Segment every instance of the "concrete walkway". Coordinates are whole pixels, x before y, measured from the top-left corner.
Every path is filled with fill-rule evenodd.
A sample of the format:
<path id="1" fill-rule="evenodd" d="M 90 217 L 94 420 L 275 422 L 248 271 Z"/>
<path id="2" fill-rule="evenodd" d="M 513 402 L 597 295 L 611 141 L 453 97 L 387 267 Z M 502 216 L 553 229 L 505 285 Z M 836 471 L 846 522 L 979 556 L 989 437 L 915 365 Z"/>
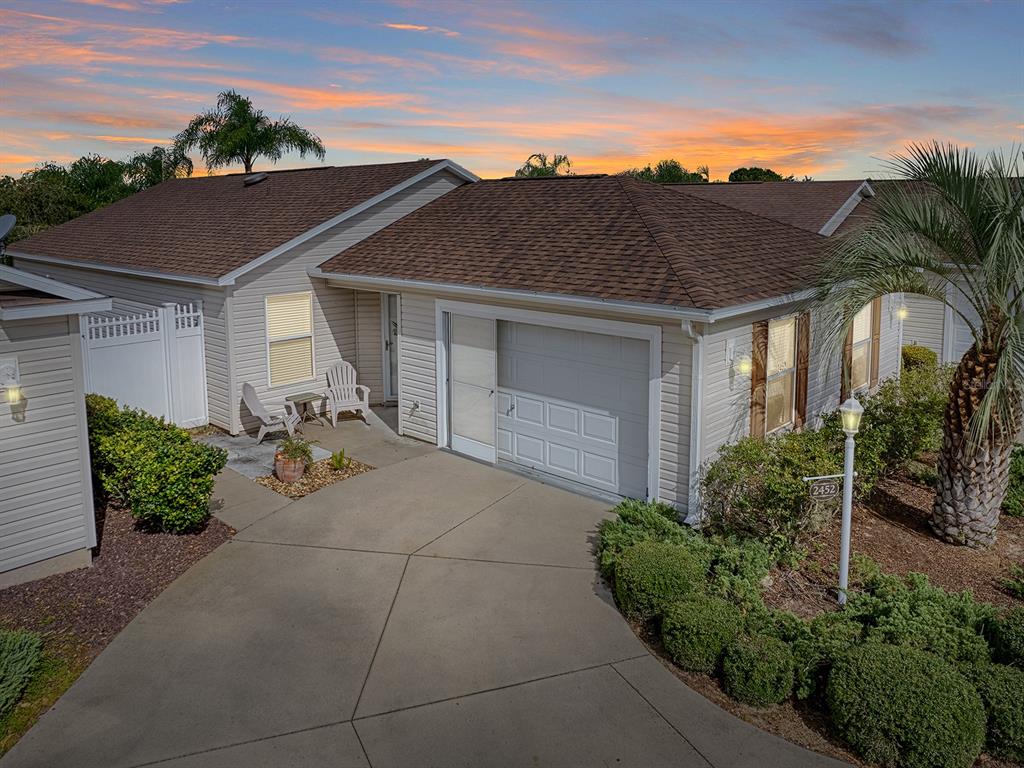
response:
<path id="1" fill-rule="evenodd" d="M 170 586 L 121 633 L 65 695 L 0 763 L 1 768 L 56 766 L 114 768 L 156 764 L 173 768 L 505 766 L 810 766 L 838 764 L 765 734 L 730 716 L 683 685 L 646 651 L 620 616 L 594 568 L 592 549 L 596 525 L 607 513 L 607 505 L 416 444 L 417 453 L 294 502 L 280 504 L 231 478 L 219 484 L 223 512 L 241 532 Z"/>

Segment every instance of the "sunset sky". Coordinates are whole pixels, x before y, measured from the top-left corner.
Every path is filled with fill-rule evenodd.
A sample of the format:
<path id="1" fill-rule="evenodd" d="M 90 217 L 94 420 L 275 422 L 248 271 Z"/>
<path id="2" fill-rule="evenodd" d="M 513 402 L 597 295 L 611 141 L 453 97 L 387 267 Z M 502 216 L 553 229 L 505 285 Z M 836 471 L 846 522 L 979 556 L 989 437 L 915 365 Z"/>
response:
<path id="1" fill-rule="evenodd" d="M 214 104 L 219 91 L 233 87 L 274 116 L 286 114 L 324 139 L 328 165 L 449 157 L 483 176 L 509 175 L 532 151 L 569 154 L 577 172 L 613 172 L 672 156 L 690 167 L 709 164 L 713 178 L 724 178 L 737 166 L 754 164 L 820 179 L 877 176 L 884 157 L 911 141 L 938 138 L 989 149 L 1024 142 L 1024 2 L 785 3 L 641 2 L 302 2 L 175 0 L 0 1 L 0 174 L 17 174 L 43 161 L 68 162 L 87 152 L 118 158 L 169 140 L 197 112 Z M 288 155 L 277 167 L 316 164 Z"/>

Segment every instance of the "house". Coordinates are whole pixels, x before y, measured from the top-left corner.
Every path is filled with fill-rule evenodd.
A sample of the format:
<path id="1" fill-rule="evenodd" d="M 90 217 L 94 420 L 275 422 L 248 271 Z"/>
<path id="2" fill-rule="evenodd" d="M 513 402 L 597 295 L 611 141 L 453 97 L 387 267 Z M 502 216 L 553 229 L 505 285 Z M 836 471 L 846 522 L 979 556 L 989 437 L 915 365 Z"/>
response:
<path id="1" fill-rule="evenodd" d="M 831 358 L 821 344 L 823 313 L 803 308 L 828 241 L 821 235 L 675 189 L 618 177 L 576 177 L 483 181 L 459 187 L 309 270 L 340 290 L 383 292 L 401 308 L 398 347 L 400 431 L 485 461 L 513 465 L 594 492 L 661 499 L 685 510 L 695 510 L 698 470 L 724 444 L 744 436 L 797 428 L 839 405 L 846 368 L 855 390 L 865 390 L 899 371 L 900 328 L 898 297 L 885 296 L 864 308 L 856 321 L 846 362 Z"/>
<path id="2" fill-rule="evenodd" d="M 883 180 L 853 180 L 845 181 L 781 182 L 673 185 L 691 194 L 828 236 L 844 236 L 870 221 L 878 204 L 877 194 L 898 182 Z M 932 298 L 906 293 L 903 297 L 904 331 L 903 344 L 924 346 L 934 351 L 942 363 L 957 363 L 974 341 L 968 326 L 952 307 Z M 976 318 L 976 312 L 950 287 L 947 299 L 969 318 Z"/>
<path id="3" fill-rule="evenodd" d="M 240 403 L 241 385 L 249 381 L 273 408 L 288 394 L 324 388 L 324 371 L 341 357 L 354 363 L 373 400 L 398 403 L 400 432 L 487 462 L 500 463 L 592 494 L 659 498 L 685 511 L 695 511 L 699 469 L 727 441 L 802 427 L 838 405 L 848 383 L 860 392 L 899 372 L 900 297 L 885 296 L 862 309 L 845 353 L 831 356 L 821 343 L 824 314 L 806 304 L 828 240 L 815 230 L 763 216 L 679 189 L 608 175 L 482 181 L 447 160 L 172 181 L 11 247 L 24 268 L 64 276 L 128 302 L 202 301 L 210 421 L 233 432 L 254 427 Z"/>
<path id="4" fill-rule="evenodd" d="M 93 292 L 0 264 L 0 588 L 91 563 L 90 550 L 96 542 L 78 325 L 81 314 L 110 308 L 111 300 Z"/>
<path id="5" fill-rule="evenodd" d="M 326 290 L 322 280 L 312 281 L 306 271 L 346 247 L 476 176 L 447 160 L 420 160 L 415 162 L 277 171 L 248 175 L 206 176 L 168 181 L 12 245 L 7 249 L 21 268 L 95 290 L 114 298 L 115 307 L 133 313 L 167 304 L 201 305 L 204 342 L 207 418 L 200 419 L 237 434 L 256 423 L 240 400 L 241 384 L 250 382 L 266 405 L 281 410 L 285 396 L 306 391 L 324 379 L 326 370 L 343 358 L 356 365 L 376 404 L 397 397 L 381 330 L 392 321 L 378 294 L 356 295 Z"/>

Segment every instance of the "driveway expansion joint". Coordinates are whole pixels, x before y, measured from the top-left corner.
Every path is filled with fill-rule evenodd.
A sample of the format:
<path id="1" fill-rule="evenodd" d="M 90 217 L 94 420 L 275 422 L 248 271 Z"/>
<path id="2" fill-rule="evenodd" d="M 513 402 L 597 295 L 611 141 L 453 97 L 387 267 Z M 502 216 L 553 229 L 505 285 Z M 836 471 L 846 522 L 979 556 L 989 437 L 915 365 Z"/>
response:
<path id="1" fill-rule="evenodd" d="M 497 499 L 489 503 L 466 518 L 443 532 L 416 549 L 411 554 L 416 555 L 421 551 L 479 515 L 494 506 L 525 486 L 527 483 L 523 482 L 510 490 Z"/>
<path id="2" fill-rule="evenodd" d="M 506 690 L 544 681 L 607 667 L 613 667 L 613 665 L 633 661 L 647 657 L 649 653 L 640 654 L 563 671 L 487 688 L 445 697 L 433 700 L 365 715 L 354 715 L 351 721 L 354 727 L 358 722 L 434 705 L 494 692 Z"/>

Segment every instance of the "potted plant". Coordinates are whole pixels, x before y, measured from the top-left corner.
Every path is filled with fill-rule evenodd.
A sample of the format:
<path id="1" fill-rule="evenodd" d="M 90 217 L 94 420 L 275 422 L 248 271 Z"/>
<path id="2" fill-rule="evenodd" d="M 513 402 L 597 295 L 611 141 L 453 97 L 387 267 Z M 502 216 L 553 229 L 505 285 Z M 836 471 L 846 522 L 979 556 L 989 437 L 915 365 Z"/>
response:
<path id="1" fill-rule="evenodd" d="M 312 444 L 297 435 L 292 435 L 279 443 L 275 455 L 275 475 L 282 482 L 291 484 L 299 480 L 303 475 L 307 465 L 313 462 Z"/>

